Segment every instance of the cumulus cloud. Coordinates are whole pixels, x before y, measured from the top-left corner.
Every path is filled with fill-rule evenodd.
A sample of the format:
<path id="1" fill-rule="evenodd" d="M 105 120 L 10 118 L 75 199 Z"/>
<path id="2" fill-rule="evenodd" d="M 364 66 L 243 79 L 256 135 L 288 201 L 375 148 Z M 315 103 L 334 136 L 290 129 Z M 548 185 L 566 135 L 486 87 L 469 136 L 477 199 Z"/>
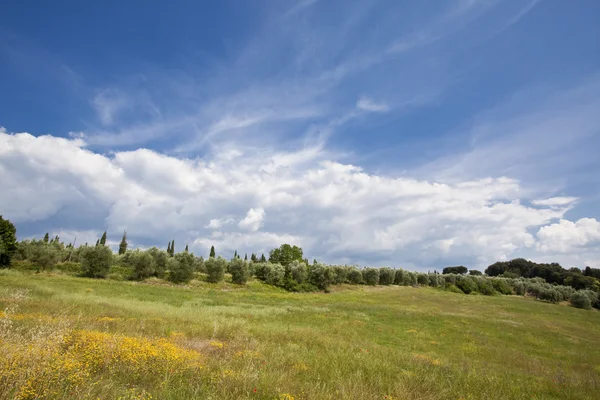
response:
<path id="1" fill-rule="evenodd" d="M 582 249 L 591 245 L 600 245 L 600 222 L 593 218 L 582 218 L 575 222 L 563 219 L 556 223 L 546 226 L 540 228 L 537 234 L 539 241 L 537 248 L 543 252 L 564 253 L 580 251 Z"/>
<path id="2" fill-rule="evenodd" d="M 385 103 L 381 102 L 377 102 L 367 97 L 361 97 L 357 102 L 356 107 L 361 110 L 371 112 L 386 112 L 390 110 L 390 107 Z"/>
<path id="3" fill-rule="evenodd" d="M 258 230 L 263 226 L 263 222 L 265 214 L 264 208 L 256 208 L 258 209 L 251 208 L 247 213 L 245 218 L 239 222 L 238 226 L 242 229 L 254 232 Z"/>
<path id="4" fill-rule="evenodd" d="M 303 156 L 298 165 L 296 153 L 271 153 L 258 156 L 238 155 L 234 162 L 217 156 L 191 159 L 173 157 L 143 149 L 119 152 L 106 156 L 89 151 L 82 140 L 0 132 L 0 172 L 4 178 L 0 206 L 6 216 L 18 223 L 47 220 L 61 210 L 74 214 L 71 218 L 84 218 L 91 206 L 102 215 L 105 226 L 87 227 L 99 231 L 107 229 L 118 237 L 125 229 L 133 242 L 161 245 L 172 238 L 178 243 L 190 243 L 196 251 L 202 252 L 217 243 L 219 251 L 267 252 L 271 248 L 287 242 L 302 246 L 308 256 L 331 262 L 386 263 L 424 268 L 456 259 L 480 266 L 498 259 L 509 258 L 517 251 L 553 248 L 569 234 L 569 244 L 582 245 L 593 240 L 598 231 L 596 220 L 549 224 L 563 217 L 572 202 L 554 199 L 537 201 L 536 207 L 526 206 L 521 197 L 524 190 L 517 181 L 507 178 L 490 178 L 446 184 L 408 178 L 369 174 L 357 166 Z M 539 247 L 530 229 L 538 229 Z"/>

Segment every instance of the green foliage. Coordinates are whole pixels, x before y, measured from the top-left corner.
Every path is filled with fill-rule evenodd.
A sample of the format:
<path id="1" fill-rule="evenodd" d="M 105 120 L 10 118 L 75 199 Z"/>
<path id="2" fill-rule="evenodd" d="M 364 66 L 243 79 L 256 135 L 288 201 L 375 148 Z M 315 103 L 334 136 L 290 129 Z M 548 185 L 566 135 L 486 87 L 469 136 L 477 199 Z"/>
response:
<path id="1" fill-rule="evenodd" d="M 426 274 L 421 273 L 417 275 L 417 282 L 419 285 L 428 286 L 430 282 L 429 281 L 429 276 Z"/>
<path id="2" fill-rule="evenodd" d="M 45 243 L 43 242 L 37 241 L 33 243 L 28 259 L 38 267 L 38 271 L 44 271 L 52 269 L 56 263 L 60 262 L 60 255 L 58 249 L 54 245 Z"/>
<path id="3" fill-rule="evenodd" d="M 245 285 L 249 277 L 249 272 L 248 263 L 240 258 L 234 258 L 229 264 L 229 270 L 232 276 L 232 282 L 236 284 Z"/>
<path id="4" fill-rule="evenodd" d="M 177 254 L 170 258 L 167 264 L 169 271 L 168 278 L 171 282 L 176 283 L 187 283 L 193 278 L 194 272 L 195 257 L 188 252 L 182 252 Z"/>
<path id="5" fill-rule="evenodd" d="M 285 268 L 285 275 L 286 279 L 292 279 L 296 284 L 301 284 L 307 281 L 308 277 L 308 270 L 307 266 L 304 262 L 300 262 L 295 260 L 289 264 Z"/>
<path id="6" fill-rule="evenodd" d="M 461 278 L 457 280 L 455 285 L 465 294 L 469 294 L 478 290 L 478 286 L 477 285 L 471 278 L 467 277 L 461 277 Z"/>
<path id="7" fill-rule="evenodd" d="M 156 247 L 153 247 L 149 249 L 148 248 L 147 253 L 151 255 L 152 259 L 153 259 L 154 271 L 153 275 L 159 278 L 164 278 L 167 268 L 167 264 L 169 256 L 167 252 L 163 250 L 161 250 Z"/>
<path id="8" fill-rule="evenodd" d="M 477 286 L 477 291 L 482 294 L 485 295 L 489 296 L 496 295 L 497 293 L 491 280 L 485 278 L 479 277 L 474 277 L 472 278 L 471 278 L 475 283 Z M 512 291 L 509 286 L 509 290 L 512 294 Z"/>
<path id="9" fill-rule="evenodd" d="M 440 275 L 435 273 L 429 273 L 428 275 L 429 281 L 429 285 L 432 287 L 439 287 L 440 285 Z"/>
<path id="10" fill-rule="evenodd" d="M 405 276 L 404 278 L 405 272 L 405 271 L 401 269 L 397 269 L 395 272 L 394 280 L 394 284 L 397 285 L 402 285 L 404 284 Z"/>
<path id="11" fill-rule="evenodd" d="M 513 293 L 512 287 L 507 283 L 506 279 L 498 278 L 496 279 L 491 279 L 491 283 L 492 283 L 494 289 L 501 294 L 506 295 L 512 295 Z"/>
<path id="12" fill-rule="evenodd" d="M 542 288 L 542 289 L 538 295 L 538 298 L 541 300 L 553 303 L 558 303 L 561 299 L 560 294 L 556 289 L 552 288 Z"/>
<path id="13" fill-rule="evenodd" d="M 375 268 L 371 268 L 367 267 L 362 270 L 362 277 L 365 284 L 374 286 L 378 284 L 380 275 L 379 277 L 380 272 L 379 269 Z"/>
<path id="14" fill-rule="evenodd" d="M 57 263 L 54 267 L 54 269 L 62 272 L 69 275 L 73 276 L 77 276 L 82 274 L 82 268 L 81 263 L 77 262 L 73 262 L 65 261 L 66 262 L 61 262 Z"/>
<path id="15" fill-rule="evenodd" d="M 107 237 L 107 233 L 105 230 L 104 232 L 99 242 L 99 243 L 101 246 L 105 246 L 106 244 Z"/>
<path id="16" fill-rule="evenodd" d="M 336 266 L 329 267 L 333 269 L 333 275 L 334 275 L 332 284 L 339 285 L 344 283 L 347 282 L 348 268 L 344 266 L 342 266 L 336 265 Z M 317 264 L 312 264 L 315 265 Z"/>
<path id="17" fill-rule="evenodd" d="M 394 270 L 388 267 L 381 267 L 383 268 L 379 268 L 379 284 L 382 285 L 390 285 L 394 283 L 395 274 Z"/>
<path id="18" fill-rule="evenodd" d="M 81 257 L 82 271 L 84 276 L 92 278 L 105 278 L 109 271 L 112 258 L 112 251 L 107 246 L 99 246 L 95 247 L 85 247 L 81 253 Z"/>
<path id="19" fill-rule="evenodd" d="M 481 276 L 483 275 L 481 271 L 475 270 L 469 270 L 469 275 L 474 276 Z"/>
<path id="20" fill-rule="evenodd" d="M 447 283 L 445 286 L 445 290 L 455 293 L 464 294 L 464 292 L 455 285 L 453 284 Z"/>
<path id="21" fill-rule="evenodd" d="M 209 254 L 209 258 L 215 258 L 216 256 L 215 250 L 214 246 L 211 246 L 210 252 Z"/>
<path id="22" fill-rule="evenodd" d="M 581 291 L 576 291 L 571 297 L 570 302 L 574 307 L 579 308 L 588 309 L 588 310 L 592 308 L 591 302 L 589 298 L 586 294 Z"/>
<path id="23" fill-rule="evenodd" d="M 269 254 L 269 262 L 274 263 L 278 263 L 284 265 L 288 264 L 295 260 L 302 262 L 303 260 L 303 253 L 302 248 L 296 246 L 292 246 L 288 244 L 283 244 L 278 248 L 272 249 Z"/>
<path id="24" fill-rule="evenodd" d="M 458 274 L 463 274 L 461 275 L 467 274 L 468 270 L 466 267 L 462 266 L 455 266 L 451 267 L 448 267 L 444 268 L 442 273 L 445 274 L 451 274 L 449 273 Z"/>
<path id="25" fill-rule="evenodd" d="M 137 250 L 129 253 L 128 262 L 133 271 L 131 277 L 136 280 L 143 280 L 149 277 L 154 275 L 156 271 L 155 268 L 154 257 L 153 259 L 151 252 Z"/>
<path id="26" fill-rule="evenodd" d="M 526 287 L 524 283 L 520 281 L 516 281 L 513 285 L 513 289 L 516 295 L 522 296 L 525 295 L 526 291 Z"/>
<path id="27" fill-rule="evenodd" d="M 10 266 L 11 260 L 17 249 L 16 230 L 15 226 L 8 219 L 4 219 L 0 214 L 0 268 L 6 268 Z"/>
<path id="28" fill-rule="evenodd" d="M 357 268 L 351 266 L 348 270 L 347 275 L 347 279 L 350 284 L 361 284 L 363 283 L 363 279 L 361 271 Z"/>
<path id="29" fill-rule="evenodd" d="M 334 272 L 331 268 L 319 263 L 311 266 L 309 272 L 308 281 L 319 289 L 322 290 L 327 290 L 329 285 L 331 285 L 334 281 L 335 276 Z"/>
<path id="30" fill-rule="evenodd" d="M 47 233 L 44 235 L 43 242 L 47 244 L 49 243 L 49 233 Z"/>
<path id="31" fill-rule="evenodd" d="M 285 270 L 281 264 L 277 263 L 267 263 L 265 273 L 265 282 L 271 285 L 276 286 L 281 286 L 284 284 Z"/>
<path id="32" fill-rule="evenodd" d="M 207 276 L 207 281 L 213 283 L 217 283 L 223 281 L 224 277 L 225 270 L 227 265 L 227 261 L 221 257 L 216 258 L 212 257 L 205 261 L 205 265 Z"/>
<path id="33" fill-rule="evenodd" d="M 124 232 L 122 239 L 119 246 L 118 254 L 121 255 L 125 254 L 126 250 L 127 252 L 127 247 L 128 245 L 126 232 Z"/>

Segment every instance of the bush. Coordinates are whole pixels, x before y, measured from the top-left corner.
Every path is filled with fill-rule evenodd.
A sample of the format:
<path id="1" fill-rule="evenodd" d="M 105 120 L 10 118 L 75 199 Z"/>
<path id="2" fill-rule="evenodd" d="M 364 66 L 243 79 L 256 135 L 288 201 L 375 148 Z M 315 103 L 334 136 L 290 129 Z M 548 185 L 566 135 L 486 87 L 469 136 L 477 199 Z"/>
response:
<path id="1" fill-rule="evenodd" d="M 216 259 L 212 257 L 205 261 L 205 266 L 207 273 L 207 281 L 213 283 L 217 283 L 224 280 L 224 276 L 225 270 L 225 265 L 228 263 L 224 259 L 220 257 Z"/>
<path id="2" fill-rule="evenodd" d="M 148 252 L 137 250 L 130 253 L 129 257 L 127 257 L 127 261 L 129 265 L 133 270 L 131 277 L 135 280 L 142 280 L 147 278 L 155 274 L 155 269 L 154 260 L 151 254 Z"/>
<path id="3" fill-rule="evenodd" d="M 428 286 L 429 284 L 429 276 L 426 274 L 418 274 L 417 277 L 417 282 L 419 285 Z"/>
<path id="4" fill-rule="evenodd" d="M 363 283 L 363 281 L 362 274 L 360 270 L 354 267 L 352 267 L 348 269 L 347 278 L 350 284 L 359 284 Z"/>
<path id="5" fill-rule="evenodd" d="M 364 268 L 362 271 L 362 277 L 365 284 L 374 286 L 378 284 L 379 282 L 379 273 L 380 275 L 379 269 L 373 268 Z"/>
<path id="6" fill-rule="evenodd" d="M 37 271 L 38 267 L 28 260 L 14 260 L 14 258 L 11 262 L 10 267 L 16 270 L 24 272 L 33 271 Z"/>
<path id="7" fill-rule="evenodd" d="M 476 283 L 477 287 L 477 291 L 482 294 L 485 295 L 491 296 L 496 294 L 496 292 L 492 282 L 489 280 L 485 278 L 479 277 L 481 278 L 475 278 L 474 281 Z"/>
<path id="8" fill-rule="evenodd" d="M 29 260 L 38 267 L 38 271 L 42 271 L 51 270 L 59 260 L 60 255 L 56 248 L 52 245 L 46 244 L 42 242 L 37 242 L 32 248 L 29 256 Z"/>
<path id="9" fill-rule="evenodd" d="M 600 298 L 599 293 L 589 290 L 585 289 L 587 290 L 582 290 L 580 291 L 587 295 L 590 300 L 592 307 L 599 308 L 600 308 Z"/>
<path id="10" fill-rule="evenodd" d="M 266 270 L 265 282 L 271 285 L 276 286 L 282 286 L 284 282 L 285 273 L 285 269 L 281 264 L 277 263 L 268 263 Z"/>
<path id="11" fill-rule="evenodd" d="M 154 269 L 154 276 L 161 278 L 163 278 L 167 269 L 167 261 L 169 257 L 166 251 L 154 247 L 151 248 L 146 251 L 151 255 L 153 259 Z"/>
<path id="12" fill-rule="evenodd" d="M 512 295 L 513 293 L 511 286 L 508 284 L 506 280 L 502 279 L 492 279 L 491 282 L 495 290 L 504 295 Z"/>
<path id="13" fill-rule="evenodd" d="M 582 291 L 576 291 L 571 297 L 570 302 L 573 306 L 577 308 L 590 309 L 592 308 L 592 304 L 589 297 Z"/>
<path id="14" fill-rule="evenodd" d="M 322 290 L 327 290 L 328 286 L 333 283 L 335 276 L 333 269 L 322 264 L 311 265 L 309 272 L 308 281 L 319 289 Z"/>
<path id="15" fill-rule="evenodd" d="M 285 268 L 286 274 L 289 278 L 298 284 L 301 284 L 307 281 L 308 277 L 308 270 L 307 266 L 303 262 L 299 262 L 296 260 L 294 260 Z"/>
<path id="16" fill-rule="evenodd" d="M 169 271 L 168 280 L 174 283 L 188 283 L 192 279 L 194 274 L 194 270 L 195 258 L 191 253 L 187 252 L 176 253 L 174 257 L 170 258 L 167 264 Z"/>
<path id="17" fill-rule="evenodd" d="M 262 281 L 266 281 L 266 277 L 269 268 L 268 263 L 259 262 L 261 263 L 254 263 L 254 274 L 256 278 Z"/>
<path id="18" fill-rule="evenodd" d="M 333 282 L 331 283 L 338 285 L 345 283 L 347 280 L 348 269 L 346 267 L 342 266 L 333 266 L 332 268 L 331 266 L 333 273 Z"/>
<path id="19" fill-rule="evenodd" d="M 112 251 L 107 246 L 95 246 L 93 247 L 85 247 L 81 253 L 81 257 L 82 271 L 84 276 L 92 278 L 105 278 L 107 275 L 110 269 L 112 258 Z"/>
<path id="20" fill-rule="evenodd" d="M 404 271 L 401 269 L 397 269 L 395 272 L 394 280 L 394 284 L 397 285 L 403 285 L 404 283 Z"/>
<path id="21" fill-rule="evenodd" d="M 395 276 L 395 274 L 394 270 L 388 267 L 383 267 L 379 269 L 379 284 L 382 285 L 389 285 L 393 284 Z"/>
<path id="22" fill-rule="evenodd" d="M 542 289 L 538 295 L 538 298 L 541 300 L 553 303 L 558 303 L 560 300 L 560 293 L 556 290 L 552 288 L 542 288 Z"/>
<path id="23" fill-rule="evenodd" d="M 64 273 L 70 275 L 76 276 L 82 274 L 82 269 L 81 264 L 82 263 L 65 261 L 65 262 L 58 263 L 55 265 L 55 269 L 59 270 Z"/>
<path id="24" fill-rule="evenodd" d="M 465 294 L 464 293 L 464 292 L 456 286 L 453 284 L 447 283 L 445 286 L 445 290 L 455 293 Z"/>
<path id="25" fill-rule="evenodd" d="M 456 280 L 456 277 L 458 277 L 454 274 L 448 274 L 444 275 L 445 282 L 448 283 L 455 286 L 457 278 Z"/>
<path id="26" fill-rule="evenodd" d="M 525 295 L 526 289 L 524 284 L 522 283 L 524 282 L 516 281 L 513 285 L 513 289 L 516 295 L 522 296 Z"/>
<path id="27" fill-rule="evenodd" d="M 458 287 L 463 293 L 468 294 L 469 294 L 478 290 L 478 286 L 477 285 L 472 279 L 467 277 L 463 277 L 462 279 L 458 279 L 456 283 L 456 287 Z"/>
<path id="28" fill-rule="evenodd" d="M 237 258 L 232 260 L 229 264 L 229 270 L 232 276 L 232 283 L 237 284 L 244 285 L 247 281 L 249 276 L 249 272 L 248 263 L 240 258 Z"/>
<path id="29" fill-rule="evenodd" d="M 432 287 L 437 287 L 441 284 L 439 284 L 439 279 L 440 275 L 438 274 L 433 273 L 429 273 L 428 276 L 429 281 L 429 285 Z"/>

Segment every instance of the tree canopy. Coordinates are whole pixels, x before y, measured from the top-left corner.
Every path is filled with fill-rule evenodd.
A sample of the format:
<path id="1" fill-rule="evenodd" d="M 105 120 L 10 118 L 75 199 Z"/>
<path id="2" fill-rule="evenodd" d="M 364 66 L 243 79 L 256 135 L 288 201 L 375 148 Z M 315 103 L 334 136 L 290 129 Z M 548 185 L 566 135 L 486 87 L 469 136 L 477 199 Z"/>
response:
<path id="1" fill-rule="evenodd" d="M 295 245 L 294 246 L 287 244 L 283 244 L 278 248 L 272 249 L 269 254 L 269 261 L 273 263 L 279 263 L 282 265 L 286 265 L 290 263 L 295 260 L 303 263 L 303 249 Z"/>

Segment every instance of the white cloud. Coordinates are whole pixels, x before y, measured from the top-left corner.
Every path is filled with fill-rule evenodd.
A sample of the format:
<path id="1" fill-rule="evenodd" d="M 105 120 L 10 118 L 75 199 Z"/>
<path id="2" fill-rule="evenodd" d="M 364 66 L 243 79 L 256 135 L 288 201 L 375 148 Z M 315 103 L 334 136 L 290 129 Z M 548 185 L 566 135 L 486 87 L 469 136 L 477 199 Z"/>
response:
<path id="1" fill-rule="evenodd" d="M 260 229 L 263 225 L 264 218 L 265 216 L 265 212 L 263 208 L 256 208 L 258 209 L 251 208 L 247 213 L 245 218 L 239 222 L 238 226 L 242 229 L 254 232 Z"/>
<path id="2" fill-rule="evenodd" d="M 382 102 L 376 102 L 369 98 L 365 97 L 361 97 L 357 102 L 356 107 L 361 110 L 365 111 L 374 112 L 386 112 L 390 110 L 390 107 L 386 104 Z"/>
<path id="3" fill-rule="evenodd" d="M 193 250 L 203 253 L 213 244 L 218 244 L 218 251 L 265 252 L 281 243 L 290 242 L 303 246 L 308 257 L 333 262 L 351 262 L 413 266 L 424 269 L 454 260 L 460 260 L 474 267 L 480 267 L 499 259 L 509 258 L 519 251 L 536 252 L 536 238 L 528 232 L 563 218 L 571 202 L 555 200 L 540 200 L 553 206 L 543 208 L 527 206 L 526 190 L 517 181 L 507 178 L 490 178 L 445 184 L 405 177 L 401 178 L 370 174 L 356 166 L 296 155 L 301 153 L 264 152 L 256 155 L 239 154 L 233 161 L 216 155 L 193 159 L 176 158 L 144 149 L 115 153 L 110 157 L 94 153 L 86 148 L 82 140 L 20 134 L 13 135 L 2 132 L 0 136 L 0 173 L 4 178 L 0 206 L 4 215 L 18 223 L 47 219 L 66 209 L 73 218 L 84 218 L 92 211 L 100 213 L 105 225 L 87 228 L 100 232 L 107 228 L 111 236 L 119 236 L 126 229 L 132 242 L 161 245 L 172 238 L 178 243 L 190 243 Z M 555 227 L 569 224 L 562 221 L 539 230 L 538 237 L 542 251 L 551 246 Z M 579 220 L 577 227 L 589 229 L 589 221 Z M 599 258 L 593 254 L 587 254 L 588 259 Z"/>
<path id="4" fill-rule="evenodd" d="M 577 201 L 577 197 L 553 197 L 553 198 L 534 200 L 531 203 L 538 206 L 547 206 L 551 207 L 571 205 Z"/>
<path id="5" fill-rule="evenodd" d="M 598 246 L 600 243 L 600 222 L 593 218 L 582 218 L 575 222 L 563 219 L 556 223 L 546 226 L 540 228 L 537 234 L 539 242 L 537 247 L 540 251 L 545 252 L 562 253 L 577 252 L 592 245 Z"/>

